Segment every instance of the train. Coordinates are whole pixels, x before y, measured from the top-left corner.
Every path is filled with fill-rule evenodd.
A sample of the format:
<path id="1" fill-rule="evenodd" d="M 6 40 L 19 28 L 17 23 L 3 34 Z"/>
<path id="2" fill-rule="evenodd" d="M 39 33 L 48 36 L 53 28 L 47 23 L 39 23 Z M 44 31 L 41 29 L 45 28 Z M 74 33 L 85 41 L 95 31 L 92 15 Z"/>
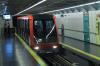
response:
<path id="1" fill-rule="evenodd" d="M 61 45 L 59 43 L 58 34 L 58 30 L 56 22 L 56 17 L 52 15 L 47 14 L 44 14 L 40 15 L 32 15 L 18 16 L 16 18 L 16 33 L 29 45 L 32 49 L 38 53 L 58 53 L 61 47 Z"/>

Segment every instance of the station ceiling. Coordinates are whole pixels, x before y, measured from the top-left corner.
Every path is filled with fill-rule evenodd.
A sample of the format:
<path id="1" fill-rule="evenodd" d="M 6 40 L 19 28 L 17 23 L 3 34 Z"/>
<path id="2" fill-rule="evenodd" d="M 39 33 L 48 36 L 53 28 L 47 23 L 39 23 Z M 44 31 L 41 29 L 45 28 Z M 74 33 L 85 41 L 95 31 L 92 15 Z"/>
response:
<path id="1" fill-rule="evenodd" d="M 29 10 L 24 12 L 23 14 L 33 14 L 40 13 L 53 10 L 59 9 L 67 7 L 69 7 L 77 5 L 91 2 L 98 1 L 100 0 L 48 0 L 44 2 Z M 27 8 L 40 1 L 42 0 L 5 0 L 9 3 L 7 4 L 9 8 L 11 14 L 13 15 Z"/>

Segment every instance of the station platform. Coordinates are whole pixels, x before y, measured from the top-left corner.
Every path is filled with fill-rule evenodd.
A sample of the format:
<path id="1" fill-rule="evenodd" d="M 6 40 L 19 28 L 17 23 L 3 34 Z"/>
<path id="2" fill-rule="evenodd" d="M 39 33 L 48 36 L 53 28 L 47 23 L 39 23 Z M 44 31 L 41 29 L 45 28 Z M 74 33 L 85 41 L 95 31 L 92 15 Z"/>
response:
<path id="1" fill-rule="evenodd" d="M 61 43 L 59 44 L 63 44 L 62 45 L 64 48 L 69 50 L 74 53 L 80 57 L 85 59 L 85 60 L 89 61 L 91 65 L 88 66 L 95 66 L 96 63 L 97 65 L 98 66 L 100 65 L 100 46 L 87 42 L 86 42 L 79 40 L 68 37 L 64 36 L 65 37 L 61 37 L 61 35 L 59 36 L 60 38 Z"/>
<path id="2" fill-rule="evenodd" d="M 27 48 L 29 47 L 24 43 L 22 39 L 15 34 L 17 36 L 6 37 L 1 39 L 0 42 L 0 66 L 48 66 L 44 64 L 46 63 L 44 62 L 43 64 L 43 61 L 38 57 L 36 56 L 38 55 L 33 53 L 35 52 L 29 49 L 31 48 Z M 100 64 L 100 54 L 99 49 L 100 51 L 100 46 L 97 46 L 97 45 L 86 42 L 85 42 L 71 38 L 67 37 L 65 37 L 62 39 L 60 35 L 61 44 L 60 42 L 60 44 L 66 49 L 72 52 L 88 61 L 89 61 L 90 65 L 87 66 L 99 66 Z M 76 59 L 77 61 L 77 58 Z"/>
<path id="3" fill-rule="evenodd" d="M 1 40 L 0 41 L 0 66 L 41 66 L 33 57 L 28 51 L 16 37 L 15 36 L 13 37 L 8 37 L 4 38 Z"/>

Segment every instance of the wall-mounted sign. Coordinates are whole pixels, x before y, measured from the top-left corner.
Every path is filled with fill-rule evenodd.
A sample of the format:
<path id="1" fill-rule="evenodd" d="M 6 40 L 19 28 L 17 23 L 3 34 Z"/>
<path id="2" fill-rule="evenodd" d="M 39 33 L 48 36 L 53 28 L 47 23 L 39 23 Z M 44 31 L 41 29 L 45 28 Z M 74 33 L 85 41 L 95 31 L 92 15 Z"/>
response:
<path id="1" fill-rule="evenodd" d="M 11 19 L 11 15 L 3 15 L 3 19 L 7 20 Z"/>

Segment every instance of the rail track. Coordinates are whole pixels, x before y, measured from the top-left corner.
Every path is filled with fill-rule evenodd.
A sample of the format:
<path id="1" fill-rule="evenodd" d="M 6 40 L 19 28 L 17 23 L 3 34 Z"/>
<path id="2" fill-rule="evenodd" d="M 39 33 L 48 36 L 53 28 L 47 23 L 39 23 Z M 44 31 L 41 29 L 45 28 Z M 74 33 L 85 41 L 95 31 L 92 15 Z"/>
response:
<path id="1" fill-rule="evenodd" d="M 79 66 L 75 63 L 73 63 L 68 60 L 62 56 L 60 55 L 48 55 L 46 56 L 42 56 L 42 58 L 46 61 L 49 66 Z"/>

